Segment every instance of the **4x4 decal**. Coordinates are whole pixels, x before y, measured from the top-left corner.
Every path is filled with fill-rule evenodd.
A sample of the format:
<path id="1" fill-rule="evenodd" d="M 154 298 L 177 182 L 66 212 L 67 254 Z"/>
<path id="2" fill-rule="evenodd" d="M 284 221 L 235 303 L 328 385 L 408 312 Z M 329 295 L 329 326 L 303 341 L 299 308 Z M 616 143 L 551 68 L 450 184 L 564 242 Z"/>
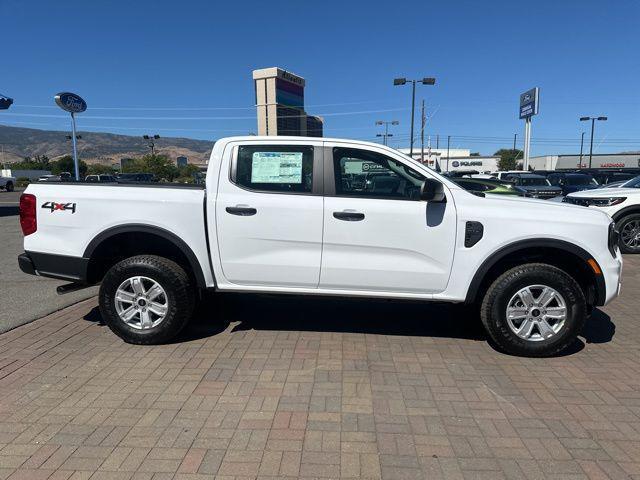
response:
<path id="1" fill-rule="evenodd" d="M 72 214 L 76 212 L 76 203 L 58 203 L 49 201 L 44 203 L 41 208 L 50 210 L 51 213 L 58 210 L 63 211 L 70 210 Z"/>

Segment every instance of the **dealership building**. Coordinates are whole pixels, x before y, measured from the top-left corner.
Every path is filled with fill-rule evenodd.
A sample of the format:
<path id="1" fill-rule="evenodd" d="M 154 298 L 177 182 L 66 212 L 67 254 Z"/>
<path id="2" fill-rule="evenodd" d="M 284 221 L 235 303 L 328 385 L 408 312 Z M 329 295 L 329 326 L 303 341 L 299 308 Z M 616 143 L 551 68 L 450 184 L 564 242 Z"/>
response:
<path id="1" fill-rule="evenodd" d="M 433 148 L 424 150 L 424 161 L 421 149 L 414 147 L 412 158 L 423 163 L 429 167 L 444 172 L 463 170 L 475 170 L 479 172 L 492 172 L 498 170 L 499 156 L 472 156 L 469 149 L 452 148 L 446 149 Z M 398 150 L 409 156 L 410 148 L 399 148 Z"/>
<path id="2" fill-rule="evenodd" d="M 281 68 L 273 67 L 253 71 L 253 77 L 255 89 L 255 98 L 257 110 L 258 135 L 281 136 L 285 135 L 319 137 L 323 137 L 323 118 L 316 116 L 308 115 L 304 109 L 304 97 L 305 79 Z"/>
<path id="3" fill-rule="evenodd" d="M 531 157 L 529 161 L 530 167 L 535 170 L 562 170 L 567 169 L 590 168 L 588 153 L 581 155 L 548 155 L 535 157 Z M 600 154 L 593 154 L 591 162 L 591 168 L 613 168 L 617 169 L 634 168 L 640 168 L 640 152 L 636 153 Z"/>

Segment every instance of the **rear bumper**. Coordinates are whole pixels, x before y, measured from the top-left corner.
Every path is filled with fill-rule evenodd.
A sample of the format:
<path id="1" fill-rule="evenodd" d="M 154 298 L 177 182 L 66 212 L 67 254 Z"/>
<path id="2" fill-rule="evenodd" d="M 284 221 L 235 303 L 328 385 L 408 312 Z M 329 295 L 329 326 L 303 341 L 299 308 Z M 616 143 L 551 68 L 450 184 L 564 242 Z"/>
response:
<path id="1" fill-rule="evenodd" d="M 18 255 L 18 263 L 21 271 L 28 274 L 60 279 L 78 283 L 86 283 L 89 259 L 85 258 L 35 252 L 26 252 Z"/>

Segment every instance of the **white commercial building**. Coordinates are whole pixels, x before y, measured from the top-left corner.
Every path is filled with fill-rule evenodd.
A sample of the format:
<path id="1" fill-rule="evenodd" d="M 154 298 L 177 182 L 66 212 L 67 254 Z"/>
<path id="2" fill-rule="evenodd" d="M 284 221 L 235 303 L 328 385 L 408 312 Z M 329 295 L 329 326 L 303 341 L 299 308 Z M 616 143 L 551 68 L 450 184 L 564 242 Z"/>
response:
<path id="1" fill-rule="evenodd" d="M 454 148 L 446 149 L 433 148 L 424 150 L 424 162 L 422 159 L 422 152 L 420 148 L 414 148 L 412 158 L 422 162 L 431 168 L 436 169 L 438 168 L 443 172 L 462 170 L 475 170 L 481 172 L 492 172 L 498 170 L 499 156 L 471 156 L 471 151 L 467 149 Z M 409 148 L 400 148 L 399 151 L 407 155 L 411 152 Z"/>
<path id="2" fill-rule="evenodd" d="M 590 167 L 589 162 L 589 153 L 581 155 L 549 155 L 533 157 L 530 158 L 530 167 L 535 170 L 556 170 L 586 168 L 615 168 L 619 169 L 630 168 L 640 168 L 640 152 L 636 153 L 604 154 L 593 154 Z"/>

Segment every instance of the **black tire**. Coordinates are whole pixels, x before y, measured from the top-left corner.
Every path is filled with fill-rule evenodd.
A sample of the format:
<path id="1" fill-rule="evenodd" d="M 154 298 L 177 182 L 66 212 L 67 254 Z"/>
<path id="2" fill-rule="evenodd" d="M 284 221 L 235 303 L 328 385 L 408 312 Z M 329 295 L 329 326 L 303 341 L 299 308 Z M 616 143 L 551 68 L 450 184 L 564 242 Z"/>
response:
<path id="1" fill-rule="evenodd" d="M 148 345 L 164 343 L 175 337 L 185 326 L 192 316 L 195 296 L 187 274 L 184 269 L 174 262 L 165 258 L 151 255 L 142 255 L 128 258 L 114 265 L 107 273 L 102 282 L 99 293 L 99 305 L 102 318 L 112 331 L 127 343 Z M 125 322 L 117 313 L 115 295 L 120 285 L 128 279 L 136 276 L 143 276 L 156 282 L 166 291 L 167 312 L 164 318 L 159 324 L 147 329 L 137 329 Z"/>
<path id="2" fill-rule="evenodd" d="M 499 349 L 514 355 L 533 357 L 544 357 L 557 355 L 575 342 L 584 325 L 588 313 L 584 294 L 578 283 L 563 270 L 547 264 L 531 263 L 515 267 L 505 272 L 494 281 L 486 292 L 481 305 L 481 319 L 490 338 Z M 510 328 L 507 320 L 506 309 L 513 296 L 520 290 L 533 285 L 544 285 L 555 289 L 564 299 L 566 307 L 566 317 L 564 324 L 556 334 L 549 338 L 536 341 L 521 338 Z"/>
<path id="3" fill-rule="evenodd" d="M 6 191 L 9 192 L 13 192 L 14 190 L 14 186 L 12 182 L 7 182 L 5 186 Z"/>
<path id="4" fill-rule="evenodd" d="M 632 254 L 636 254 L 640 253 L 640 241 L 636 247 L 627 245 L 623 239 L 624 238 L 623 233 L 625 227 L 630 228 L 631 222 L 640 222 L 640 214 L 632 214 L 623 217 L 616 222 L 616 228 L 619 233 L 619 247 L 622 253 Z"/>

